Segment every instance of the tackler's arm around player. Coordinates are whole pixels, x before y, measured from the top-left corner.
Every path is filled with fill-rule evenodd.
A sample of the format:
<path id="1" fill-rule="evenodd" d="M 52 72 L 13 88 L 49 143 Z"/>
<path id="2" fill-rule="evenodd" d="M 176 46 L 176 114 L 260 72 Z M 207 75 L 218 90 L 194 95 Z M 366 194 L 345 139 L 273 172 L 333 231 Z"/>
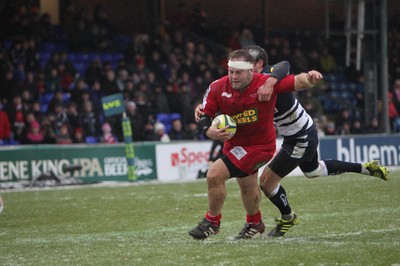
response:
<path id="1" fill-rule="evenodd" d="M 323 75 L 319 72 L 315 70 L 311 70 L 306 73 L 301 73 L 295 76 L 295 89 L 296 91 L 300 91 L 305 89 L 309 89 L 314 87 L 323 79 Z"/>

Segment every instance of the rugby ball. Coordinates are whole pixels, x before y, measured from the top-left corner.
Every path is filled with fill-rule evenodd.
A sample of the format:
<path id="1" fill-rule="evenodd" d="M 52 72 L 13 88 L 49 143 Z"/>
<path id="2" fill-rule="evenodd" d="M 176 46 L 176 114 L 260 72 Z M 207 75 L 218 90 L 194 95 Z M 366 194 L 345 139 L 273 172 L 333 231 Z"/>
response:
<path id="1" fill-rule="evenodd" d="M 231 136 L 229 137 L 232 138 L 235 134 L 237 129 L 237 125 L 236 123 L 231 116 L 224 114 L 220 114 L 213 119 L 212 124 L 216 126 L 218 129 L 223 128 L 227 126 L 226 132 L 230 132 Z M 219 124 L 218 122 L 219 120 Z"/>

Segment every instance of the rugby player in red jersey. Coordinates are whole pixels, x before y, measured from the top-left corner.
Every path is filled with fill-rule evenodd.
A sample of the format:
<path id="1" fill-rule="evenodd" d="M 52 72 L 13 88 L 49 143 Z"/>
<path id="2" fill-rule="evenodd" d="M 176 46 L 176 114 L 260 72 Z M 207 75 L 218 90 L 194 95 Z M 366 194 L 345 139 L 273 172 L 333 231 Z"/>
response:
<path id="1" fill-rule="evenodd" d="M 268 75 L 253 73 L 254 59 L 246 50 L 236 50 L 229 55 L 228 68 L 228 75 L 213 82 L 209 87 L 203 99 L 203 110 L 204 114 L 198 123 L 200 128 L 209 138 L 214 139 L 224 140 L 224 156 L 213 163 L 207 173 L 208 195 L 208 210 L 204 218 L 197 227 L 190 230 L 189 234 L 196 239 L 204 239 L 219 232 L 222 208 L 226 197 L 225 181 L 236 176 L 241 192 L 243 204 L 247 214 L 245 228 L 252 235 L 264 233 L 265 227 L 261 219 L 261 213 L 259 209 L 260 193 L 257 181 L 257 172 L 259 168 L 271 159 L 275 151 L 275 129 L 273 124 L 275 104 L 277 93 L 282 93 L 312 87 L 323 78 L 319 71 L 311 71 L 295 75 L 288 75 L 276 84 L 268 102 L 259 102 L 257 92 L 258 88 L 266 83 Z M 224 132 L 226 128 L 218 129 L 215 125 L 211 125 L 212 120 L 218 112 L 232 116 L 238 124 L 237 133 L 230 139 L 230 133 Z"/>

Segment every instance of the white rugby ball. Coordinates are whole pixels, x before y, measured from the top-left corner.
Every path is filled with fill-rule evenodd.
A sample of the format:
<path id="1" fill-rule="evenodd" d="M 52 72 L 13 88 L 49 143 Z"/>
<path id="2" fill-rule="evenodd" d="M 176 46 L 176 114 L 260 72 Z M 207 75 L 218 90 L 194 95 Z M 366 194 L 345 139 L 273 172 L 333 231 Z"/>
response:
<path id="1" fill-rule="evenodd" d="M 235 134 L 237 130 L 237 125 L 236 123 L 231 116 L 225 114 L 221 114 L 219 115 L 213 119 L 212 124 L 217 126 L 218 129 L 223 128 L 227 126 L 226 132 L 230 132 L 230 138 L 232 138 Z M 219 120 L 219 125 L 218 123 Z"/>

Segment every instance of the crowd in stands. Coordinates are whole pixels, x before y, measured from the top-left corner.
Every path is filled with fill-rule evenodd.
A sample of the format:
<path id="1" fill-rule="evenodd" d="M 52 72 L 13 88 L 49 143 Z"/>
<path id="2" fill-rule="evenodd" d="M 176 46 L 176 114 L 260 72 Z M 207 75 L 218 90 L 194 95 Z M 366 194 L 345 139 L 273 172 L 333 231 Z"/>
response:
<path id="1" fill-rule="evenodd" d="M 214 80 L 226 74 L 226 55 L 232 50 L 251 44 L 259 44 L 268 51 L 271 64 L 287 59 L 291 64 L 291 73 L 297 73 L 311 69 L 319 70 L 327 78 L 316 89 L 298 94 L 299 99 L 318 125 L 321 135 L 378 133 L 380 129 L 379 120 L 375 118 L 367 122 L 363 121 L 364 99 L 363 77 L 361 73 L 351 72 L 343 67 L 341 41 L 327 43 L 310 32 L 295 33 L 289 37 L 275 37 L 258 40 L 255 33 L 258 29 L 245 25 L 233 31 L 220 42 L 227 48 L 221 53 L 220 45 L 213 46 L 199 38 L 193 38 L 182 25 L 205 24 L 206 15 L 199 5 L 194 9 L 196 22 L 185 22 L 186 17 L 176 16 L 172 22 L 173 27 L 164 29 L 158 36 L 152 37 L 146 34 L 134 34 L 130 37 L 113 36 L 112 26 L 107 19 L 107 11 L 100 4 L 91 12 L 75 11 L 66 31 L 51 25 L 49 14 L 39 14 L 38 7 L 33 4 L 22 4 L 11 1 L 2 12 L 1 26 L 2 32 L 0 44 L 0 144 L 59 144 L 82 143 L 114 143 L 122 141 L 121 115 L 104 116 L 101 103 L 102 97 L 121 92 L 125 100 L 126 113 L 131 121 L 134 141 L 164 141 L 205 139 L 194 122 L 193 110 L 201 100 L 209 84 Z M 400 132 L 400 69 L 398 61 L 390 73 L 391 80 L 389 108 L 392 132 Z M 390 51 L 398 56 L 400 35 L 399 19 L 390 26 Z M 200 35 L 208 30 L 204 28 L 198 28 L 196 33 Z"/>

